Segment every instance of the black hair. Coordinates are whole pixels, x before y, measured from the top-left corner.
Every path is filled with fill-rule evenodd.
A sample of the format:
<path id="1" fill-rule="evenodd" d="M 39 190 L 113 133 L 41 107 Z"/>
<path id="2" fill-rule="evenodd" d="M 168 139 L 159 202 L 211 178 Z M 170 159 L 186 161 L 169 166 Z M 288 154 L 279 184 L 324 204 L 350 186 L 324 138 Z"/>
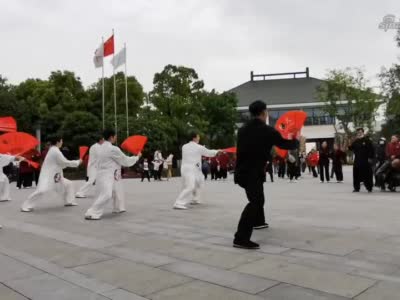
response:
<path id="1" fill-rule="evenodd" d="M 58 136 L 53 136 L 49 138 L 49 141 L 51 145 L 55 145 L 62 140 L 62 137 Z"/>
<path id="2" fill-rule="evenodd" d="M 364 128 L 360 127 L 356 129 L 356 132 L 361 131 L 364 133 Z"/>
<path id="3" fill-rule="evenodd" d="M 103 136 L 105 140 L 109 140 L 111 136 L 112 137 L 116 135 L 116 133 L 114 129 L 113 129 L 105 129 L 103 133 Z"/>
<path id="4" fill-rule="evenodd" d="M 267 108 L 267 104 L 260 100 L 257 100 L 255 101 L 249 105 L 249 111 L 253 117 L 257 117 L 261 115 Z"/>
<path id="5" fill-rule="evenodd" d="M 199 135 L 200 134 L 196 131 L 191 131 L 189 134 L 190 141 L 191 141 Z"/>

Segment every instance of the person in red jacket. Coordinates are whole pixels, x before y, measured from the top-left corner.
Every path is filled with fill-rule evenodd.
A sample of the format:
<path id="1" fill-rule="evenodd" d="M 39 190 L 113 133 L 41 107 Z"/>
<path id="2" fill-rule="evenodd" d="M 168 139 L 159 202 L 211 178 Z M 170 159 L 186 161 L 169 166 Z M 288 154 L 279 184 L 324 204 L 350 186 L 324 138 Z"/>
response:
<path id="1" fill-rule="evenodd" d="M 391 138 L 391 142 L 387 144 L 386 153 L 388 159 L 393 160 L 397 158 L 399 159 L 400 157 L 400 145 L 399 136 L 397 135 L 393 135 Z"/>

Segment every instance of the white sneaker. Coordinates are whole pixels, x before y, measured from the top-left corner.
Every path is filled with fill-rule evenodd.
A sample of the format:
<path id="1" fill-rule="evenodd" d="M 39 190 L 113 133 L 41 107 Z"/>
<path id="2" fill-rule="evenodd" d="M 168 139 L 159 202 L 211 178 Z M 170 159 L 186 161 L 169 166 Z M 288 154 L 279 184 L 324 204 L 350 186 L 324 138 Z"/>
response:
<path id="1" fill-rule="evenodd" d="M 201 202 L 197 200 L 193 200 L 190 204 L 192 205 L 196 205 L 201 204 Z"/>
<path id="2" fill-rule="evenodd" d="M 99 220 L 102 218 L 100 217 L 96 218 L 92 216 L 87 215 L 86 217 L 85 215 L 85 219 L 88 220 Z"/>
<path id="3" fill-rule="evenodd" d="M 87 198 L 87 196 L 82 194 L 77 194 L 76 193 L 75 198 Z"/>
<path id="4" fill-rule="evenodd" d="M 21 208 L 21 212 L 32 212 L 33 210 L 33 208 Z"/>
<path id="5" fill-rule="evenodd" d="M 182 210 L 186 210 L 189 208 L 187 206 L 183 205 L 174 205 L 173 208 L 175 209 Z"/>
<path id="6" fill-rule="evenodd" d="M 324 181 L 320 181 L 320 183 L 324 183 Z"/>

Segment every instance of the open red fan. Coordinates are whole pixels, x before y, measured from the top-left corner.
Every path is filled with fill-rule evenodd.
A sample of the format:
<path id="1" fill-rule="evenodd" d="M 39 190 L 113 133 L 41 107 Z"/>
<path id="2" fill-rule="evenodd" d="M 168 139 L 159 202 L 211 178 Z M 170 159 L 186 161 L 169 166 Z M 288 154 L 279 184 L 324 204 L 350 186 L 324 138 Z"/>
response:
<path id="1" fill-rule="evenodd" d="M 89 149 L 89 147 L 88 146 L 80 146 L 79 149 L 79 156 L 82 161 L 87 154 Z"/>
<path id="2" fill-rule="evenodd" d="M 126 139 L 121 145 L 121 147 L 122 149 L 131 153 L 135 155 L 141 152 L 146 144 L 148 139 L 146 136 L 136 135 L 135 136 L 131 136 Z"/>
<path id="3" fill-rule="evenodd" d="M 235 147 L 231 147 L 229 148 L 228 148 L 221 150 L 222 152 L 231 153 L 235 153 L 237 152 L 237 148 Z"/>
<path id="4" fill-rule="evenodd" d="M 16 120 L 12 117 L 1 117 L 0 120 L 0 132 L 16 132 L 17 130 L 17 125 Z"/>
<path id="5" fill-rule="evenodd" d="M 33 136 L 29 134 L 22 132 L 10 132 L 0 135 L 0 149 L 1 153 L 9 153 L 12 155 L 21 155 L 35 148 L 40 142 Z"/>
<path id="6" fill-rule="evenodd" d="M 280 132 L 283 138 L 287 139 L 292 138 L 296 138 L 300 133 L 306 119 L 308 115 L 303 111 L 289 111 L 282 115 L 275 124 L 275 128 Z M 281 148 L 276 147 L 276 152 L 280 157 L 285 158 L 287 155 L 287 150 L 279 149 Z"/>

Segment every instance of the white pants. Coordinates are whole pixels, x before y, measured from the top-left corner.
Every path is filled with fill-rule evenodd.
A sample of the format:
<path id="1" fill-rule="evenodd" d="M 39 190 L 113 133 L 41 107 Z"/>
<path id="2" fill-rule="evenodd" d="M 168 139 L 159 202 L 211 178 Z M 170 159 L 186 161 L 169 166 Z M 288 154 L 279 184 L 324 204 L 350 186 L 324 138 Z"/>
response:
<path id="1" fill-rule="evenodd" d="M 182 191 L 176 200 L 175 205 L 180 206 L 185 206 L 191 202 L 195 202 L 200 203 L 200 190 L 204 182 L 204 176 L 200 170 L 200 169 L 195 166 L 188 165 L 190 166 L 183 165 L 181 168 L 181 174 L 183 182 L 183 189 Z"/>
<path id="2" fill-rule="evenodd" d="M 62 178 L 62 179 L 57 185 L 55 189 L 50 189 L 44 190 L 38 189 L 28 197 L 28 198 L 23 204 L 21 209 L 26 210 L 34 208 L 34 204 L 47 193 L 51 192 L 55 192 L 61 196 L 64 202 L 64 205 L 72 204 L 76 204 L 75 199 L 73 184 L 71 181 L 65 178 Z"/>
<path id="3" fill-rule="evenodd" d="M 0 181 L 0 201 L 6 201 L 11 200 L 10 193 L 10 187 L 9 180 L 5 175 L 3 179 L 2 177 L 2 181 Z"/>
<path id="4" fill-rule="evenodd" d="M 104 212 L 106 206 L 112 199 L 113 205 L 113 212 L 121 212 L 125 211 L 125 201 L 123 189 L 121 179 L 116 180 L 113 174 L 103 174 L 99 173 L 99 176 L 96 177 L 96 182 L 97 198 L 90 208 L 87 211 L 85 215 L 87 217 L 91 217 L 95 219 L 100 219 Z"/>
<path id="5" fill-rule="evenodd" d="M 87 182 L 82 186 L 76 194 L 76 196 L 85 197 L 87 196 L 89 192 L 93 187 L 95 180 L 96 177 L 94 176 L 90 177 L 89 177 Z"/>

